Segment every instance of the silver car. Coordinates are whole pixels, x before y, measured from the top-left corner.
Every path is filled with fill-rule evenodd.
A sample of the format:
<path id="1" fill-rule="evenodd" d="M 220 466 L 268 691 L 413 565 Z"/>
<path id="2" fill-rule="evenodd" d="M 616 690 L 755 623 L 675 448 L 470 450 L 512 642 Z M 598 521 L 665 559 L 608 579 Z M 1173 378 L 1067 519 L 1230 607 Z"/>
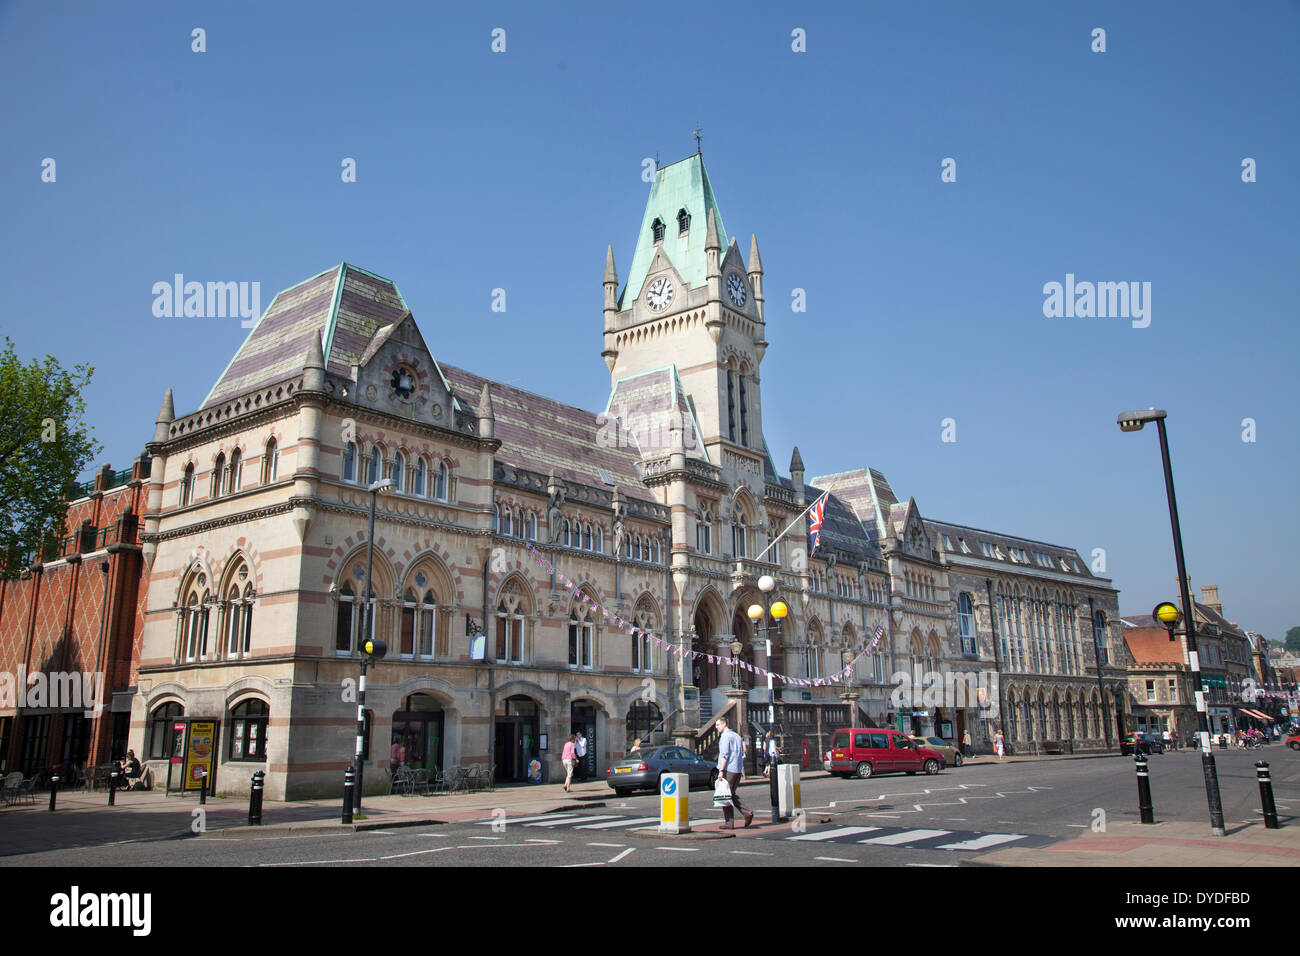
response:
<path id="1" fill-rule="evenodd" d="M 658 790 L 661 775 L 668 773 L 688 773 L 691 787 L 713 787 L 717 777 L 717 768 L 715 763 L 705 760 L 684 747 L 671 745 L 648 748 L 638 754 L 634 754 L 613 763 L 607 769 L 607 782 L 619 796 L 624 796 L 637 789 Z"/>

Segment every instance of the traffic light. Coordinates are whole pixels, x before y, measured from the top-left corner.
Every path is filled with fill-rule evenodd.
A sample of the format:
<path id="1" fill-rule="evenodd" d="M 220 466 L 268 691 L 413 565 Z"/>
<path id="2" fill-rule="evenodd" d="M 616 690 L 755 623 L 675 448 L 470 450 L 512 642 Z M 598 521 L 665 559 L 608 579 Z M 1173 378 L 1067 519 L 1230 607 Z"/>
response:
<path id="1" fill-rule="evenodd" d="M 387 648 L 385 640 L 372 638 L 364 641 L 362 645 L 362 654 L 372 663 L 381 659 L 386 655 Z"/>

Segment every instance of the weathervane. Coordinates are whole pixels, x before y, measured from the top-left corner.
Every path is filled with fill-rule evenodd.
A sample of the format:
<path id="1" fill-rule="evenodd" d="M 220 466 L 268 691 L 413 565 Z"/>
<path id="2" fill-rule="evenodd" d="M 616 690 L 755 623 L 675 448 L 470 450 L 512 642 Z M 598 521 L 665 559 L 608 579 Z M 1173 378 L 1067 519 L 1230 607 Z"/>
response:
<path id="1" fill-rule="evenodd" d="M 702 148 L 701 144 L 702 136 L 702 127 L 698 127 L 690 132 L 692 136 L 694 136 L 697 142 L 697 153 L 702 153 Z"/>

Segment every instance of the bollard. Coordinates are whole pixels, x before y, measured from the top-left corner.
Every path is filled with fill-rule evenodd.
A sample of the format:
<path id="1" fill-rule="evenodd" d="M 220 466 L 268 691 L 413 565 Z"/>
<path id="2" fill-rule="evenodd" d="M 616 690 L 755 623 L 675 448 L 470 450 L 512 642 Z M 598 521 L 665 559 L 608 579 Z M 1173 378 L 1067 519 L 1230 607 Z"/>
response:
<path id="1" fill-rule="evenodd" d="M 346 769 L 343 795 L 344 799 L 342 819 L 342 824 L 351 824 L 353 820 L 353 795 L 355 784 L 355 774 L 354 767 L 350 764 Z"/>
<path id="2" fill-rule="evenodd" d="M 208 773 L 206 769 L 201 769 L 201 782 L 199 794 L 199 799 L 200 805 L 206 805 L 208 778 Z"/>
<path id="3" fill-rule="evenodd" d="M 262 821 L 262 808 L 264 777 L 264 772 L 259 770 L 252 775 L 248 821 L 249 825 L 260 825 Z"/>
<path id="4" fill-rule="evenodd" d="M 658 830 L 662 833 L 673 833 L 677 834 L 690 832 L 689 809 L 689 795 L 690 779 L 688 774 L 678 773 L 661 774 L 659 789 L 661 801 L 661 816 Z"/>
<path id="5" fill-rule="evenodd" d="M 60 779 L 57 773 L 51 776 L 51 785 L 49 807 L 49 811 L 54 811 L 56 808 L 56 803 L 59 781 Z"/>
<path id="6" fill-rule="evenodd" d="M 786 820 L 794 818 L 796 811 L 801 810 L 800 768 L 798 764 L 782 764 L 778 766 L 779 779 L 779 809 L 781 819 Z"/>
<path id="7" fill-rule="evenodd" d="M 117 789 L 120 770 L 115 769 L 110 772 L 109 779 L 109 785 L 108 806 L 115 806 L 115 797 Z"/>
<path id="8" fill-rule="evenodd" d="M 1263 815 L 1266 828 L 1271 829 L 1279 829 L 1279 824 L 1272 789 L 1271 776 L 1268 762 L 1260 760 L 1255 764 L 1257 771 Z"/>
<path id="9" fill-rule="evenodd" d="M 1135 757 L 1135 762 L 1138 785 L 1140 815 L 1142 824 L 1153 824 L 1154 820 L 1149 778 L 1148 764 L 1144 755 L 1138 753 Z"/>

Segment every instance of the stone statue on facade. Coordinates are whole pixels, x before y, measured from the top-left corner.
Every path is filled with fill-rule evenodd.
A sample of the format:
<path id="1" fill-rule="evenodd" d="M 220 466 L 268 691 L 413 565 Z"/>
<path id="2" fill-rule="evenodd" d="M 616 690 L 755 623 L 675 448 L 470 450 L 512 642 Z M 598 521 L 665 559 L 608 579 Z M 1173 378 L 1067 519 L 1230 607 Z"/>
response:
<path id="1" fill-rule="evenodd" d="M 547 517 L 550 543 L 553 545 L 558 544 L 562 531 L 562 511 L 565 500 L 564 485 L 558 482 L 551 485 L 551 492 L 547 509 Z"/>

